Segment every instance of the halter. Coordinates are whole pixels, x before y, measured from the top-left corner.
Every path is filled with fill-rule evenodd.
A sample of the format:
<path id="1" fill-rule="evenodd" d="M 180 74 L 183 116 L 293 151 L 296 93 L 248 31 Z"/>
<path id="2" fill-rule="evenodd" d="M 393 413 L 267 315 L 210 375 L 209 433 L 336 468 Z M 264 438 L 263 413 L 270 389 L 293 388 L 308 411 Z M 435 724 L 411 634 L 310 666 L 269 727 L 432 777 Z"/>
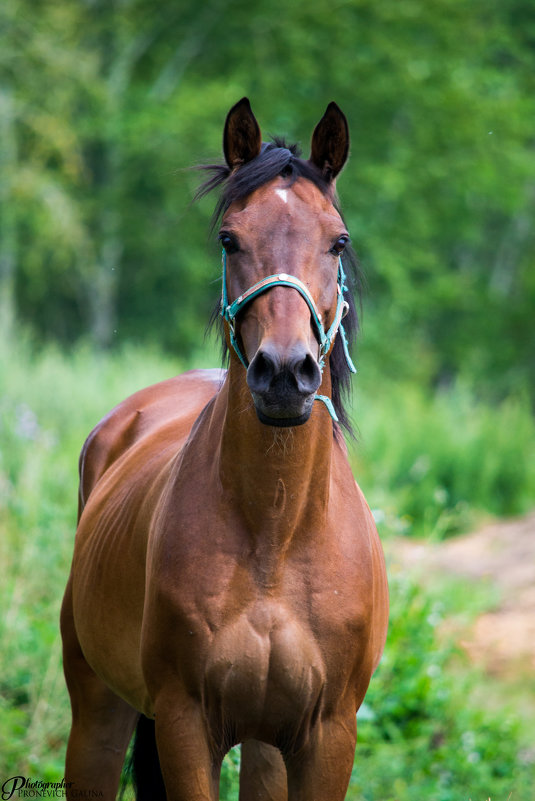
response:
<path id="1" fill-rule="evenodd" d="M 240 347 L 235 334 L 235 320 L 240 311 L 250 302 L 259 295 L 275 286 L 286 286 L 294 289 L 299 292 L 306 302 L 311 312 L 311 317 L 319 342 L 319 369 L 323 372 L 327 355 L 330 351 L 338 332 L 340 333 L 345 357 L 349 370 L 353 373 L 357 372 L 349 353 L 347 338 L 342 321 L 349 308 L 349 304 L 344 298 L 344 294 L 347 290 L 346 279 L 341 257 L 338 258 L 337 303 L 333 322 L 326 332 L 322 322 L 321 315 L 309 290 L 301 280 L 294 276 L 283 273 L 271 275 L 257 282 L 243 293 L 233 302 L 229 305 L 226 281 L 227 273 L 226 252 L 223 248 L 222 255 L 222 286 L 221 315 L 229 324 L 231 345 L 245 368 L 249 367 L 249 362 Z M 333 420 L 338 421 L 331 399 L 323 395 L 316 395 L 314 400 L 319 400 L 325 404 Z"/>

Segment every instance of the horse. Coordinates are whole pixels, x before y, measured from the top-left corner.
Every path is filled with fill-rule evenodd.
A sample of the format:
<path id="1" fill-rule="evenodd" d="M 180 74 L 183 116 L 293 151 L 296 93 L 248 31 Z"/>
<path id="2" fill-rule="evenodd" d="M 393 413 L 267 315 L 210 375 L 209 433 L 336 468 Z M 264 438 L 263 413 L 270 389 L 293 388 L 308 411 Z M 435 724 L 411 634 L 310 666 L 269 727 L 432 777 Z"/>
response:
<path id="1" fill-rule="evenodd" d="M 212 166 L 200 193 L 221 189 L 217 209 L 223 268 L 220 312 L 229 369 L 193 370 L 137 392 L 112 410 L 88 436 L 80 456 L 79 513 L 72 564 L 61 610 L 64 670 L 73 713 L 65 766 L 66 797 L 116 798 L 131 735 L 137 800 L 217 801 L 222 760 L 229 749 L 241 743 L 240 801 L 343 801 L 354 762 L 357 713 L 384 648 L 388 617 L 388 590 L 382 550 L 372 514 L 352 474 L 342 429 L 349 426 L 345 393 L 353 368 L 349 350 L 359 319 L 350 285 L 353 254 L 336 196 L 336 179 L 349 156 L 348 122 L 339 107 L 331 102 L 313 133 L 309 160 L 277 138 L 265 145 L 247 97 L 229 110 L 223 133 L 224 164 Z"/>

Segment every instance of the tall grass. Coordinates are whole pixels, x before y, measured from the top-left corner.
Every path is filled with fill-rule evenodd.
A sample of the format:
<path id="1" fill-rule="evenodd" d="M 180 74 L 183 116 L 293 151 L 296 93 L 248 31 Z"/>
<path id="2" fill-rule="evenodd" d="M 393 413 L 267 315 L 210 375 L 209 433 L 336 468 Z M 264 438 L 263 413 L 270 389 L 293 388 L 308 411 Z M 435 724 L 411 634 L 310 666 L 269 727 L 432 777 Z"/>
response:
<path id="1" fill-rule="evenodd" d="M 156 353 L 128 347 L 115 354 L 97 355 L 83 346 L 67 355 L 51 348 L 35 352 L 27 341 L 3 338 L 0 344 L 0 554 L 2 572 L 0 632 L 0 780 L 16 774 L 47 780 L 61 779 L 69 719 L 68 701 L 62 675 L 58 615 L 72 552 L 76 510 L 78 453 L 87 433 L 108 409 L 134 390 L 177 373 L 186 366 Z M 385 661 L 372 685 L 360 723 L 361 741 L 349 798 L 381 801 L 419 797 L 441 801 L 507 796 L 507 788 L 524 787 L 531 766 L 518 759 L 522 749 L 513 723 L 488 717 L 480 706 L 472 707 L 463 683 L 473 681 L 466 665 L 461 666 L 462 682 L 449 670 L 453 650 L 440 640 L 433 625 L 433 602 L 417 587 L 394 580 L 391 633 Z M 533 499 L 534 468 L 533 461 L 534 426 L 523 399 L 511 400 L 494 409 L 480 405 L 462 386 L 433 398 L 412 386 L 367 390 L 365 384 L 355 409 L 362 437 L 354 452 L 355 472 L 377 512 L 383 514 L 388 528 L 440 535 L 462 526 L 474 509 L 498 514 L 522 511 Z M 236 797 L 236 756 L 224 772 L 223 795 L 229 801 Z M 411 771 L 416 775 L 421 792 L 411 796 Z M 466 745 L 475 756 L 458 761 Z M 197 354 L 197 366 L 210 356 Z M 480 729 L 485 731 L 483 744 L 478 743 Z"/>
<path id="2" fill-rule="evenodd" d="M 145 385 L 178 373 L 182 367 L 151 353 L 125 348 L 120 355 L 98 356 L 83 347 L 67 356 L 53 349 L 35 354 L 28 342 L 2 340 L 0 347 L 0 556 L 2 575 L 0 590 L 1 615 L 0 622 L 1 661 L 0 682 L 0 777 L 19 773 L 36 775 L 47 780 L 61 775 L 68 720 L 67 698 L 61 671 L 61 649 L 58 628 L 59 609 L 72 555 L 77 499 L 77 457 L 85 437 L 104 413 L 129 393 Z"/>
<path id="3" fill-rule="evenodd" d="M 355 414 L 362 437 L 353 452 L 354 472 L 374 507 L 379 521 L 400 533 L 415 534 L 438 539 L 467 528 L 482 514 L 501 516 L 519 515 L 535 507 L 535 425 L 527 396 L 522 393 L 491 406 L 478 400 L 473 390 L 461 383 L 433 395 L 421 386 L 383 382 L 380 386 L 365 386 L 363 392 L 357 392 Z"/>

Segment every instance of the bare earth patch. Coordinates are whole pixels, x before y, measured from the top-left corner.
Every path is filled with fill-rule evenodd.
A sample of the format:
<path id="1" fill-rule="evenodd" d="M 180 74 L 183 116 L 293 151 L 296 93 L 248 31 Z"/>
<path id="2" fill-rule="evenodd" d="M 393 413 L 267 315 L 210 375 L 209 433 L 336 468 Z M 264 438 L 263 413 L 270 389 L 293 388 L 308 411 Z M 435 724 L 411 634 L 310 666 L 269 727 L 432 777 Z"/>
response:
<path id="1" fill-rule="evenodd" d="M 436 544 L 400 539 L 387 544 L 387 553 L 392 565 L 413 571 L 423 578 L 444 573 L 466 579 L 470 584 L 484 579 L 496 587 L 498 600 L 493 609 L 479 616 L 470 630 L 459 632 L 460 642 L 474 661 L 492 674 L 506 676 L 527 672 L 533 674 L 535 667 L 535 511 L 526 517 L 518 520 L 502 521 L 485 526 L 476 532 Z"/>

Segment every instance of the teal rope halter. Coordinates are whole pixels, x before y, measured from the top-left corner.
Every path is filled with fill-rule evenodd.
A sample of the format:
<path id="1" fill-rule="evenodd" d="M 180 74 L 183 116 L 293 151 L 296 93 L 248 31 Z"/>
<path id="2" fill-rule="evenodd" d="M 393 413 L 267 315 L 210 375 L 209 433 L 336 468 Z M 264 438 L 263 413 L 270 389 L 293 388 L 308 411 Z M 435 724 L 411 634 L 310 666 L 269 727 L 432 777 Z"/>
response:
<path id="1" fill-rule="evenodd" d="M 344 294 L 347 290 L 346 279 L 341 257 L 338 258 L 337 299 L 337 305 L 333 321 L 330 327 L 325 332 L 319 311 L 309 290 L 301 280 L 294 276 L 283 273 L 271 275 L 256 283 L 229 305 L 226 281 L 227 268 L 226 261 L 226 252 L 223 248 L 222 255 L 222 286 L 221 315 L 229 324 L 231 344 L 242 364 L 247 369 L 249 365 L 247 358 L 240 348 L 235 332 L 235 320 L 240 311 L 250 302 L 260 294 L 275 286 L 285 286 L 293 288 L 300 293 L 309 307 L 312 319 L 319 341 L 319 368 L 323 371 L 326 358 L 338 333 L 340 333 L 345 357 L 349 370 L 353 373 L 357 372 L 349 353 L 347 338 L 342 321 L 349 308 L 349 304 L 344 298 Z M 333 420 L 338 421 L 331 399 L 327 396 L 316 394 L 315 399 L 324 403 L 328 410 Z"/>

